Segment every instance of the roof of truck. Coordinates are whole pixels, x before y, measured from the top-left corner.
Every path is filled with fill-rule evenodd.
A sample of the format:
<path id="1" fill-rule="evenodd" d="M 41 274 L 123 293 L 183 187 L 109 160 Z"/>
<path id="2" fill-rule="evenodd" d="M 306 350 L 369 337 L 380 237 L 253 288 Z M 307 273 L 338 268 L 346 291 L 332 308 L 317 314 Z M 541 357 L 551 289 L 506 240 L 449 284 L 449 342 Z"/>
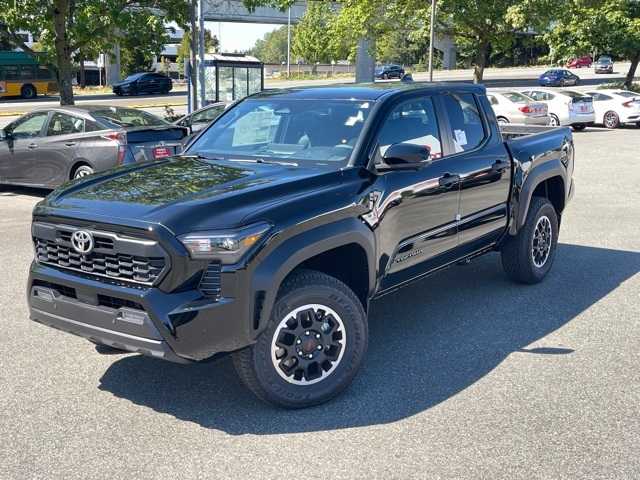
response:
<path id="1" fill-rule="evenodd" d="M 462 91 L 480 94 L 485 94 L 485 86 L 462 82 L 377 82 L 362 84 L 340 84 L 324 86 L 298 87 L 265 90 L 252 96 L 252 98 L 289 98 L 293 99 L 356 100 L 365 100 L 374 101 L 384 96 L 388 96 L 414 90 L 422 90 L 440 93 L 451 91 Z"/>

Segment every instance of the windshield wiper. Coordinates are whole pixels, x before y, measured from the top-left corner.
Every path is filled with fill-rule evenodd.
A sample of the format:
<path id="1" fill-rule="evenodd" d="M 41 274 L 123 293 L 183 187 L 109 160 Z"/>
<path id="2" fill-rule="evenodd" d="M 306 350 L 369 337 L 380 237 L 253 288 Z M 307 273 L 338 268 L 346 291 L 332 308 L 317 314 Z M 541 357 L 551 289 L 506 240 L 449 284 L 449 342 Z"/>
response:
<path id="1" fill-rule="evenodd" d="M 273 160 L 266 160 L 263 158 L 258 158 L 254 159 L 227 159 L 228 161 L 246 163 L 272 164 L 276 165 L 291 166 L 298 166 L 298 163 L 292 162 L 281 161 Z"/>

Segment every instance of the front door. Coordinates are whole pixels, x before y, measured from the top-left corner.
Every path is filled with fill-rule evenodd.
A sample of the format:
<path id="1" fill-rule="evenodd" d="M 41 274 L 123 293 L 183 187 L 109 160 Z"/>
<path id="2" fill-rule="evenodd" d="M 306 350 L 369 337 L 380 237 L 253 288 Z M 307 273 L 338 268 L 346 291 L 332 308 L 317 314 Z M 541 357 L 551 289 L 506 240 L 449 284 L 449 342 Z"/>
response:
<path id="1" fill-rule="evenodd" d="M 391 171 L 381 174 L 382 191 L 376 201 L 375 214 L 378 224 L 374 228 L 382 262 L 379 268 L 382 277 L 380 281 L 381 290 L 389 289 L 419 276 L 446 261 L 447 256 L 457 246 L 457 234 L 456 217 L 458 213 L 459 191 L 458 170 L 460 162 L 455 158 L 443 157 L 441 133 L 436 117 L 433 98 L 425 94 L 400 101 L 388 114 L 378 134 L 376 157 L 378 161 L 390 145 L 398 143 L 408 143 L 422 145 L 430 148 L 432 161 L 418 170 L 404 171 Z"/>
<path id="2" fill-rule="evenodd" d="M 1 160 L 3 164 L 2 175 L 7 183 L 33 184 L 38 183 L 33 181 L 37 167 L 38 150 L 42 139 L 43 132 L 48 116 L 48 112 L 37 112 L 24 116 L 5 128 L 8 135 L 7 141 L 3 142 Z"/>
<path id="3" fill-rule="evenodd" d="M 484 247 L 496 240 L 503 232 L 507 224 L 508 216 L 507 202 L 511 184 L 511 164 L 509 155 L 494 125 L 493 130 L 481 113 L 480 98 L 470 93 L 457 93 L 440 96 L 448 120 L 446 137 L 451 141 L 446 147 L 451 153 L 451 159 L 456 159 L 460 162 L 458 172 L 461 178 L 460 189 L 459 234 L 460 254 L 467 254 Z M 485 98 L 485 111 L 489 111 L 490 105 Z"/>

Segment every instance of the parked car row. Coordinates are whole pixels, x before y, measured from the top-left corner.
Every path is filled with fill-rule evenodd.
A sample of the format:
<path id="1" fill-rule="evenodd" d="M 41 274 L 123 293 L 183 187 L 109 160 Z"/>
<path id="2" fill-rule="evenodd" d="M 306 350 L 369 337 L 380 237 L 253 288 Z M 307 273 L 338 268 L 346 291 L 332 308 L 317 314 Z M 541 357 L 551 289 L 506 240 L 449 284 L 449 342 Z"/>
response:
<path id="1" fill-rule="evenodd" d="M 593 61 L 591 56 L 584 56 L 570 59 L 566 64 L 566 68 L 578 68 L 585 67 L 589 68 L 593 65 L 595 73 L 613 73 L 613 61 L 611 57 L 606 55 L 601 55 L 595 63 Z"/>
<path id="2" fill-rule="evenodd" d="M 519 91 L 509 90 L 488 91 L 488 96 L 499 123 L 503 124 L 510 123 L 533 125 L 570 126 L 575 130 L 582 130 L 592 124 L 602 125 L 608 128 L 616 128 L 624 124 L 635 124 L 640 126 L 640 94 L 630 91 L 615 89 L 592 90 L 584 93 L 572 90 L 537 87 Z"/>

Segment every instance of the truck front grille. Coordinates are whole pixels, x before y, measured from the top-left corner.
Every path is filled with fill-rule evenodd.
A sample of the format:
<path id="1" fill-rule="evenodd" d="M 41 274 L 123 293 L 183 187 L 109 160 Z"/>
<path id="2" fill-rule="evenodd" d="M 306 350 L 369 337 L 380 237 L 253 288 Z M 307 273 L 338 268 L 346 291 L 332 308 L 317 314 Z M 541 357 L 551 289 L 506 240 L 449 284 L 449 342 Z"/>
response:
<path id="1" fill-rule="evenodd" d="M 158 243 L 152 240 L 124 237 L 114 233 L 88 230 L 91 234 L 94 242 L 94 249 L 86 254 L 77 252 L 71 244 L 71 236 L 74 231 L 81 229 L 76 227 L 35 223 L 32 227 L 36 260 L 40 263 L 96 276 L 101 279 L 108 279 L 147 285 L 152 285 L 158 281 L 168 266 L 168 260 Z"/>

